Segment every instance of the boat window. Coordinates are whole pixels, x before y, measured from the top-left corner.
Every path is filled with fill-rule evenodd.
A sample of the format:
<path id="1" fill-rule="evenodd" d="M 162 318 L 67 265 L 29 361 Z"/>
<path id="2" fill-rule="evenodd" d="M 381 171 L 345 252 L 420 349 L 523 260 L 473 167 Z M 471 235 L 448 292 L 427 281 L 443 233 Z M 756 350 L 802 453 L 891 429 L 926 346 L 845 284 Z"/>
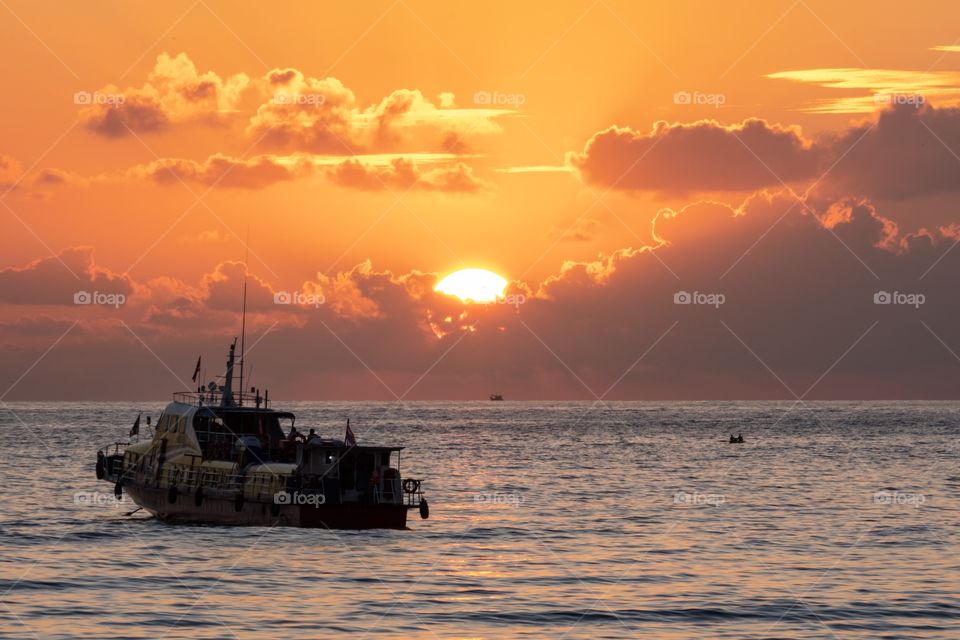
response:
<path id="1" fill-rule="evenodd" d="M 170 432 L 177 432 L 179 424 L 179 417 L 172 415 L 162 414 L 158 420 L 156 428 L 157 432 L 161 433 Z"/>

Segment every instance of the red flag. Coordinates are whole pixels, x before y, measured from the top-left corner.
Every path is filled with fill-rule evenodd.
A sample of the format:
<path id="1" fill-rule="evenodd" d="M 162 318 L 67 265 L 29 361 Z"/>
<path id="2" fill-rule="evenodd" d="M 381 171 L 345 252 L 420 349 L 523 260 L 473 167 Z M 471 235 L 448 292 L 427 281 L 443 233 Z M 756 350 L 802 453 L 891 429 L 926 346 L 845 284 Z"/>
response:
<path id="1" fill-rule="evenodd" d="M 344 439 L 345 444 L 351 447 L 357 446 L 357 442 L 355 436 L 350 427 L 349 420 L 347 422 L 345 438 Z"/>
<path id="2" fill-rule="evenodd" d="M 139 434 L 140 420 L 141 415 L 139 412 L 134 424 L 131 428 L 129 432 L 129 438 Z"/>
<path id="3" fill-rule="evenodd" d="M 197 378 L 200 373 L 201 369 L 201 362 L 202 356 L 199 356 L 198 359 L 195 370 L 192 377 L 192 382 L 196 382 Z"/>

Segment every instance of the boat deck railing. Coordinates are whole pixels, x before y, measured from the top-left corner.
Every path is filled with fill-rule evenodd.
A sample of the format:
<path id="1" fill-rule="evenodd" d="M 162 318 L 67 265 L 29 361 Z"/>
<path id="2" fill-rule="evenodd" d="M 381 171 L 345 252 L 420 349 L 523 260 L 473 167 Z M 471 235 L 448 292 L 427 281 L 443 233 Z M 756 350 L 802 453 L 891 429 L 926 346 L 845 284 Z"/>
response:
<path id="1" fill-rule="evenodd" d="M 223 395 L 221 391 L 188 391 L 174 392 L 173 397 L 174 401 L 186 404 L 201 406 L 219 405 L 223 399 Z M 263 395 L 236 391 L 231 394 L 235 403 L 240 406 L 267 406 Z"/>
<path id="2" fill-rule="evenodd" d="M 98 453 L 102 453 L 104 455 L 115 455 L 121 452 L 121 447 L 125 448 L 132 443 L 129 441 L 117 441 L 106 445 L 102 447 L 98 450 Z M 112 454 L 111 453 L 111 448 L 113 449 Z"/>
<path id="3" fill-rule="evenodd" d="M 422 479 L 407 478 L 403 481 L 412 480 L 415 484 L 415 491 L 408 491 L 405 486 L 403 489 L 403 499 L 407 507 L 413 507 L 418 506 L 423 497 L 422 484 Z"/>

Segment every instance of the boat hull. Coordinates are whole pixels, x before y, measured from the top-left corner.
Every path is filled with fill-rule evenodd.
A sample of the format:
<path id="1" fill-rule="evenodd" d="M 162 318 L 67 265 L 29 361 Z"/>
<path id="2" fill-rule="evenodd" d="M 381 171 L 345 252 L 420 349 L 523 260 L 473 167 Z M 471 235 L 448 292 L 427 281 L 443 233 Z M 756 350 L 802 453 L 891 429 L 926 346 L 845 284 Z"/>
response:
<path id="1" fill-rule="evenodd" d="M 172 503 L 166 489 L 126 485 L 124 489 L 135 503 L 163 521 L 174 523 L 209 524 L 243 526 L 287 526 L 309 528 L 350 529 L 406 529 L 407 509 L 403 504 L 336 504 L 315 506 L 311 505 L 277 505 L 270 502 L 245 500 L 239 507 L 232 497 L 206 496 L 198 506 L 192 493 L 180 493 Z"/>

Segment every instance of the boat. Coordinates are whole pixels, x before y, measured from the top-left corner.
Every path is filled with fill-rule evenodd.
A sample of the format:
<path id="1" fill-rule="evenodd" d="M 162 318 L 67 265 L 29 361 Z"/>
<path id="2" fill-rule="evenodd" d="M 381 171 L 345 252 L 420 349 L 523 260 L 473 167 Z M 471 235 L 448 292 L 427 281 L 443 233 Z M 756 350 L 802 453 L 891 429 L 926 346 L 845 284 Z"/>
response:
<path id="1" fill-rule="evenodd" d="M 500 394 L 490 394 L 488 398 L 492 401 L 503 401 L 504 397 Z"/>
<path id="2" fill-rule="evenodd" d="M 230 345 L 222 384 L 212 383 L 193 392 L 177 392 L 157 420 L 152 438 L 140 442 L 116 442 L 97 451 L 96 478 L 113 484 L 116 497 L 125 493 L 139 506 L 164 522 L 201 524 L 273 526 L 342 529 L 406 529 L 408 510 L 418 509 L 422 519 L 429 518 L 429 505 L 424 496 L 420 479 L 401 477 L 399 456 L 404 447 L 358 445 L 348 422 L 343 440 L 297 431 L 294 413 L 272 408 L 268 392 L 252 387 L 249 393 L 233 390 L 236 342 Z M 130 435 L 139 435 L 139 414 Z M 240 390 L 243 381 L 242 354 L 240 360 Z"/>

